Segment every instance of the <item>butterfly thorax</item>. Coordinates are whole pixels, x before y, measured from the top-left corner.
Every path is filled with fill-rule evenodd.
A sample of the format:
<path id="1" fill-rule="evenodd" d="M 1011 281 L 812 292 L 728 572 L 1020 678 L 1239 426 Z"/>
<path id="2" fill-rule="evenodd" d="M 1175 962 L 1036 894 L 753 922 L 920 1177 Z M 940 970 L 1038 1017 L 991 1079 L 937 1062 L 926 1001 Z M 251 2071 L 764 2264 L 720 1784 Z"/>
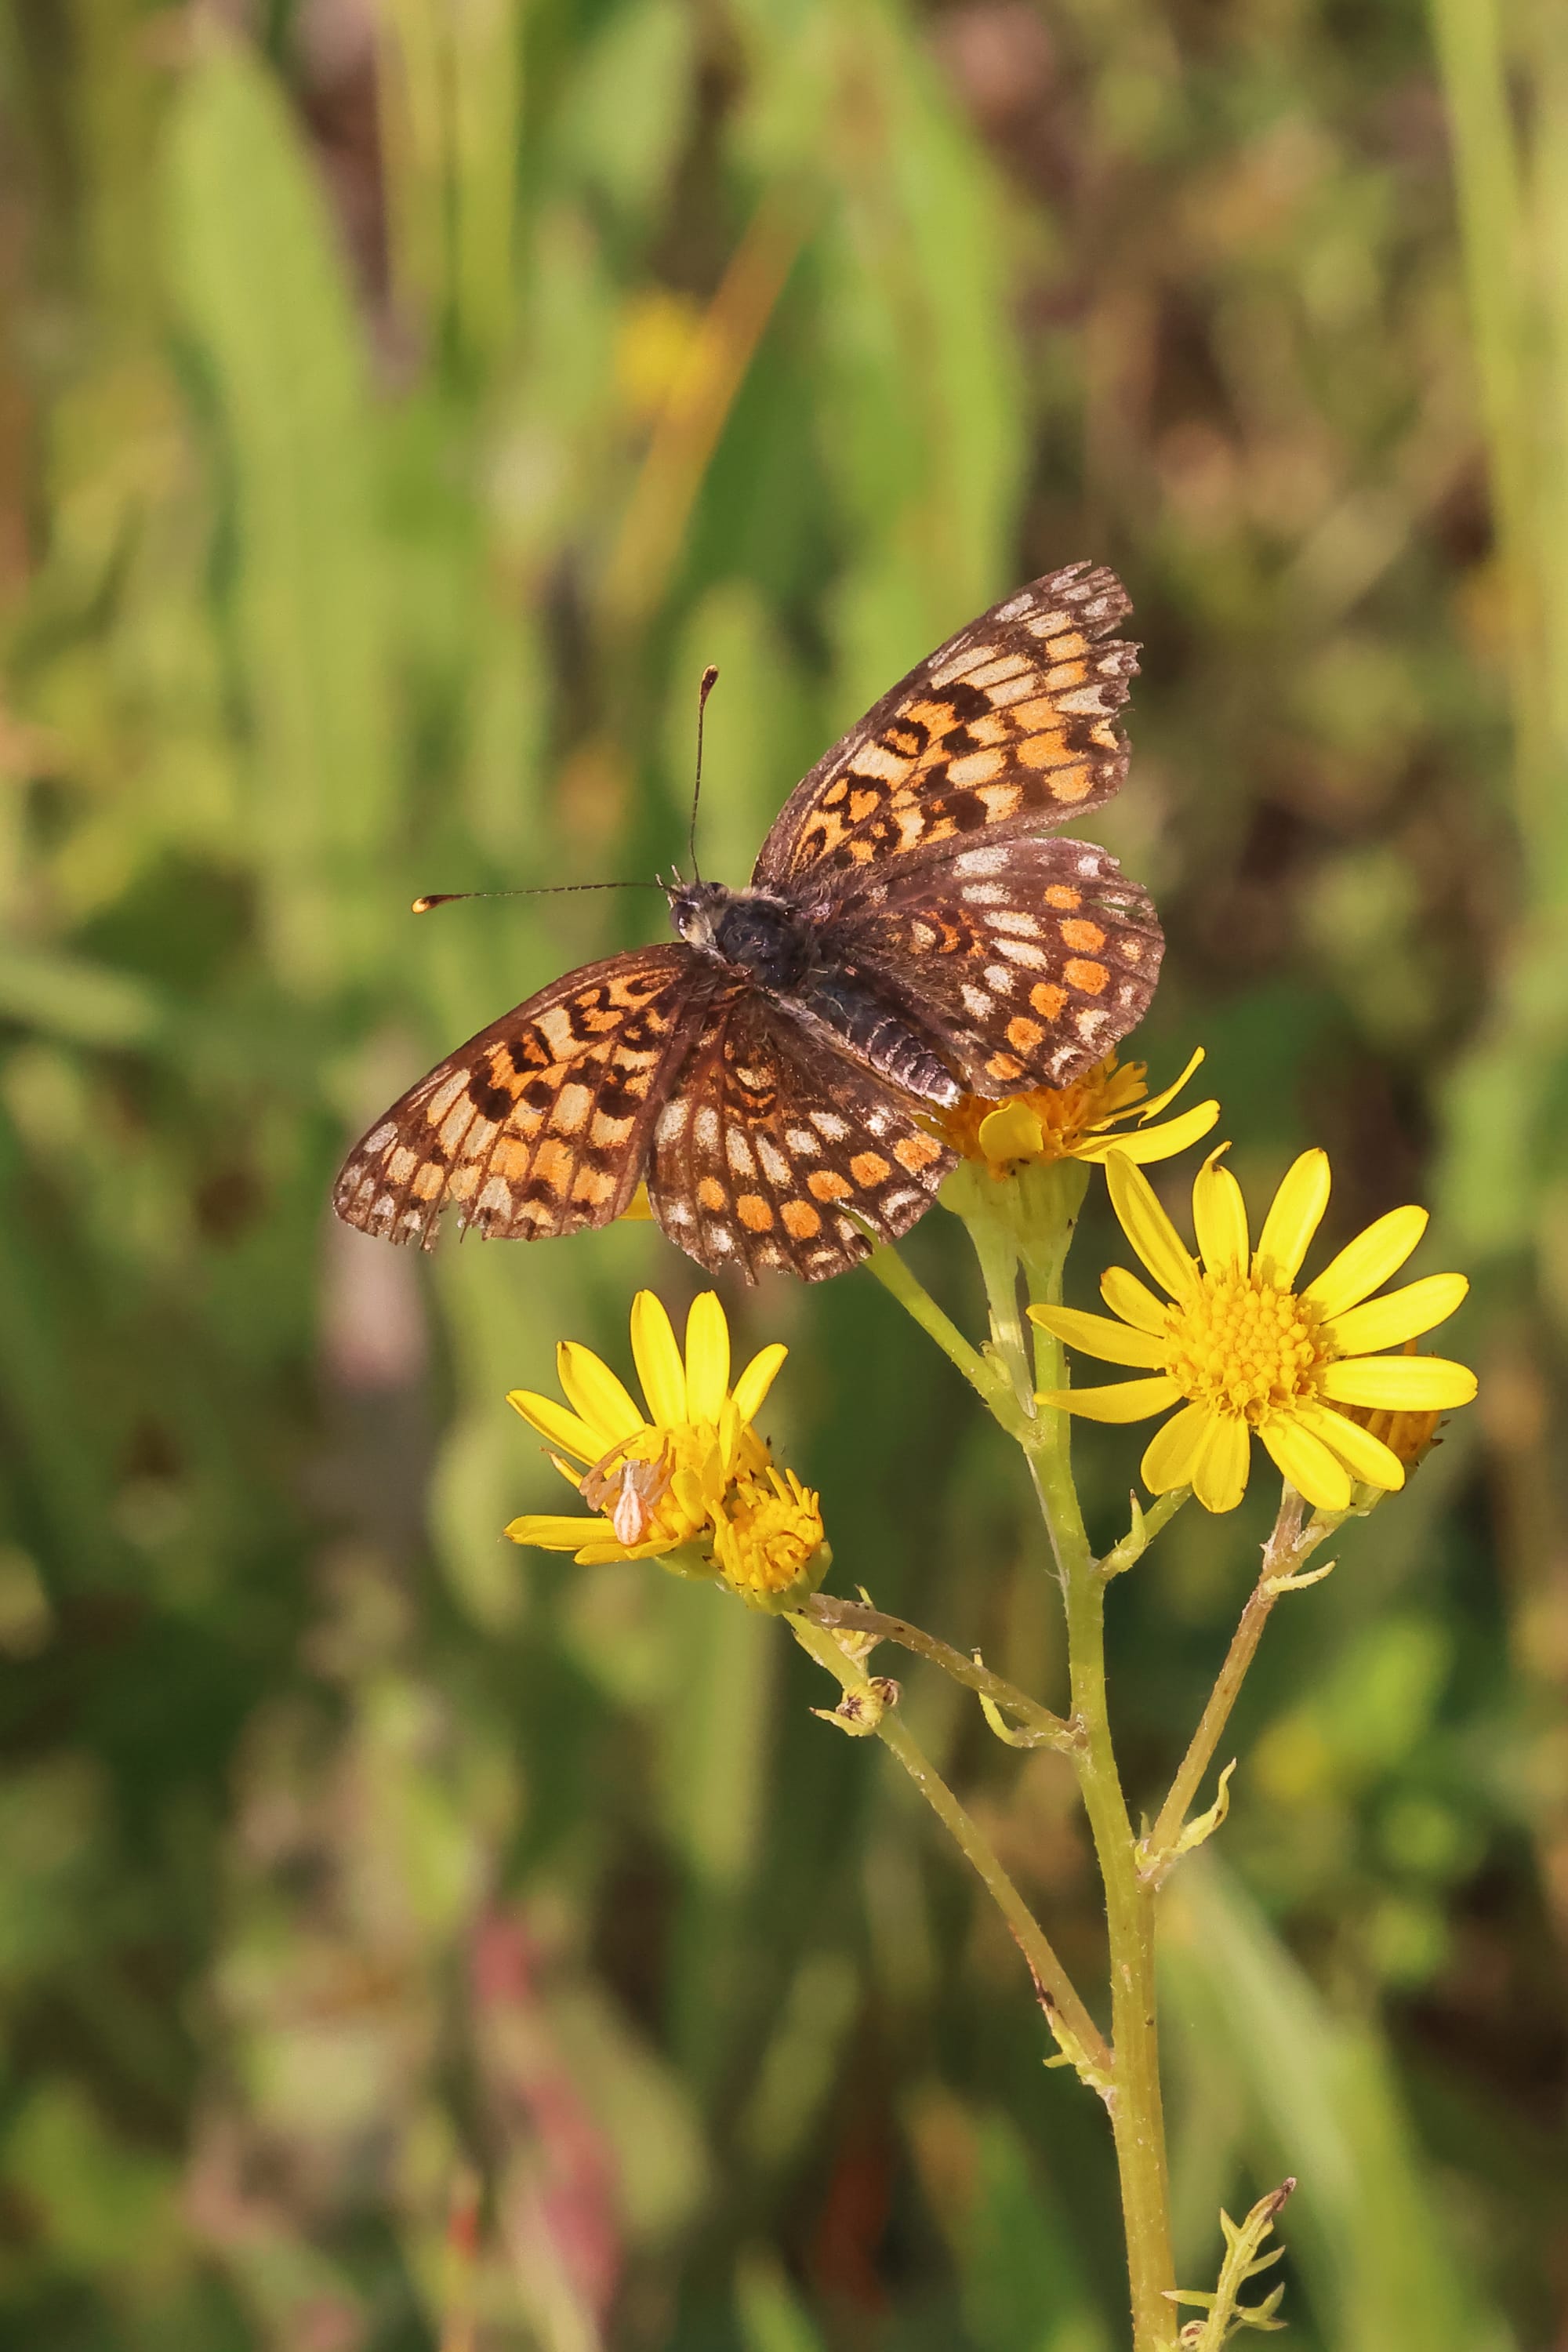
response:
<path id="1" fill-rule="evenodd" d="M 753 890 L 733 891 L 718 883 L 699 881 L 670 891 L 669 901 L 673 927 L 689 944 L 746 971 L 769 992 L 786 992 L 798 985 L 815 961 L 816 937 L 814 926 L 795 908 L 782 898 Z"/>
<path id="2" fill-rule="evenodd" d="M 715 882 L 681 885 L 668 894 L 673 926 L 687 943 L 740 971 L 808 1028 L 825 1029 L 866 1065 L 912 1096 L 950 1106 L 962 1092 L 951 1071 L 908 1019 L 899 1016 L 864 972 L 827 950 L 818 925 L 808 913 L 781 897 L 752 889 L 735 891 Z"/>

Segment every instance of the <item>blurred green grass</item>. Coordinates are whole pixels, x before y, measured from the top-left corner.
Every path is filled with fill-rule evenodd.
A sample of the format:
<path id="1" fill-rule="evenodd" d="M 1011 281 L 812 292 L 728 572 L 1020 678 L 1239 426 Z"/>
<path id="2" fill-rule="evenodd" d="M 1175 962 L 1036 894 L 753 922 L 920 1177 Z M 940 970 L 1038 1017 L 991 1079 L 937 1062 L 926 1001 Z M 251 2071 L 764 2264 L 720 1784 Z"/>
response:
<path id="1" fill-rule="evenodd" d="M 424 1267 L 329 1224 L 325 1192 L 347 1135 L 437 1055 L 572 961 L 642 935 L 652 902 L 606 896 L 405 917 L 416 890 L 646 874 L 680 849 L 698 671 L 717 660 L 704 835 L 710 869 L 738 877 L 795 774 L 893 676 L 1013 582 L 1081 555 L 1118 566 L 1144 641 L 1132 779 L 1103 834 L 1159 897 L 1173 946 L 1142 1051 L 1162 1074 L 1204 1041 L 1244 1179 L 1261 1188 L 1307 1139 L 1334 1154 L 1338 1233 L 1408 1197 L 1435 1199 L 1434 1256 L 1478 1277 L 1457 1346 L 1483 1368 L 1483 1404 L 1272 1633 L 1247 1698 L 1224 1867 L 1184 1887 L 1168 1943 L 1183 2276 L 1213 2273 L 1215 2213 L 1294 2168 L 1289 2340 L 1327 2352 L 1550 2346 L 1561 2335 L 1568 1834 L 1558 1407 L 1568 1267 L 1563 1176 L 1568 398 L 1568 49 L 1552 15 L 1510 0 L 1219 13 L 1142 0 L 271 0 L 252 9 L 6 0 L 0 79 L 0 2340 L 76 2352 L 416 2352 L 468 2295 L 484 2347 L 1091 2352 L 1121 2340 L 1111 2170 L 1099 2118 L 1041 2058 L 1016 1964 L 875 1761 L 823 1731 L 775 1629 L 647 1572 L 573 1570 L 499 1542 L 551 1476 L 500 1402 L 571 1331 L 622 1360 L 631 1289 L 689 1297 L 697 1272 L 641 1226 L 543 1249 L 447 1249 Z M 791 1342 L 773 1432 L 823 1491 L 839 1573 L 1049 1691 L 1058 1635 L 1010 1465 L 868 1282 L 727 1299 L 746 1337 Z M 1191 1720 L 1249 1573 L 1247 1520 L 1177 1523 L 1113 1612 L 1115 1687 L 1135 1790 L 1155 1790 Z M 906 1704 L 1092 1979 L 1095 1899 L 1058 1767 L 1005 1757 L 947 1694 L 910 1675 Z M 912 1247 L 955 1312 L 977 1304 L 940 1213 Z M 1136 1459 L 1111 1433 L 1083 1451 L 1110 1530 Z M 482 2258 L 455 2282 L 449 2218 L 479 2183 Z"/>

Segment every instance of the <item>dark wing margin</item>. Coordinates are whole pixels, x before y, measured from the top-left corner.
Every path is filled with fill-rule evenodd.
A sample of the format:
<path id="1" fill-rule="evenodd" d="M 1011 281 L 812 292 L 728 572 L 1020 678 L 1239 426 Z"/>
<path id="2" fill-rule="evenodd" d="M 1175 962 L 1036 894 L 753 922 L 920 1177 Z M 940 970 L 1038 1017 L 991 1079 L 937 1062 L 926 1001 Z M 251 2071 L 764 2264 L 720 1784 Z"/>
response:
<path id="1" fill-rule="evenodd" d="M 812 1282 L 842 1273 L 863 1258 L 877 1241 L 896 1239 L 924 1213 L 955 1157 L 932 1133 L 920 1108 L 858 1063 L 835 1051 L 753 990 L 745 989 L 714 1010 L 682 1069 L 680 1087 L 658 1113 L 648 1184 L 653 1213 L 668 1238 L 709 1270 L 754 1282 L 763 1270 L 788 1271 Z"/>
<path id="2" fill-rule="evenodd" d="M 376 1236 L 432 1246 L 445 1211 L 455 1209 L 460 1231 L 489 1237 L 543 1237 L 605 1224 L 624 1212 L 644 1168 L 653 1122 L 701 1015 L 702 979 L 692 950 L 680 942 L 622 953 L 569 974 L 471 1038 L 391 1108 L 351 1152 L 334 1186 L 333 1207 L 343 1221 Z"/>
<path id="3" fill-rule="evenodd" d="M 863 969 L 894 1009 L 903 1011 L 955 1069 L 968 1092 L 992 1097 L 1037 1087 L 1062 1087 L 1106 1055 L 1143 1017 L 1152 998 L 1163 951 L 1163 936 L 1152 901 L 1099 845 L 1053 836 L 979 843 L 937 860 L 871 869 L 824 929 L 824 946 L 840 963 Z"/>
<path id="4" fill-rule="evenodd" d="M 1129 751 L 1119 715 L 1137 667 L 1137 648 L 1111 634 L 1131 607 L 1120 582 L 1109 570 L 1079 562 L 1040 578 L 967 625 L 897 684 L 795 788 L 765 840 L 752 879 L 758 886 L 795 885 L 904 856 L 984 829 L 992 839 L 1079 816 L 1108 802 L 1124 780 Z"/>

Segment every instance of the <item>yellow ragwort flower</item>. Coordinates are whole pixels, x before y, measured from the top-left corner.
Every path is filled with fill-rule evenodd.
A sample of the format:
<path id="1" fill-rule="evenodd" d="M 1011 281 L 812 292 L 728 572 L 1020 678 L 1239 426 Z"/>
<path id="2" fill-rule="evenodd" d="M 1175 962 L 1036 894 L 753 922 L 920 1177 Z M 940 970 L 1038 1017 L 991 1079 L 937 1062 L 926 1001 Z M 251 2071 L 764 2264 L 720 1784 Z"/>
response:
<path id="1" fill-rule="evenodd" d="M 1298 1158 L 1279 1186 L 1255 1252 L 1250 1250 L 1246 1208 L 1237 1179 L 1211 1155 L 1194 1181 L 1192 1209 L 1201 1263 L 1191 1257 L 1142 1173 L 1117 1150 L 1106 1159 L 1107 1185 L 1121 1226 L 1144 1265 L 1170 1296 L 1163 1300 L 1124 1268 L 1107 1269 L 1100 1290 L 1116 1320 L 1062 1307 L 1032 1307 L 1031 1316 L 1060 1339 L 1106 1361 L 1140 1368 L 1149 1376 L 1112 1386 L 1046 1393 L 1040 1402 L 1100 1421 L 1130 1423 L 1179 1405 L 1145 1450 L 1141 1474 L 1153 1494 L 1190 1486 L 1208 1510 L 1227 1511 L 1243 1498 L 1255 1432 L 1287 1480 L 1316 1507 L 1341 1512 L 1351 1506 L 1352 1481 L 1391 1492 L 1404 1485 L 1405 1466 L 1393 1449 L 1344 1409 L 1363 1407 L 1403 1413 L 1437 1412 L 1470 1401 L 1478 1383 L 1468 1369 L 1443 1359 L 1383 1353 L 1444 1320 L 1461 1303 L 1468 1286 L 1459 1274 L 1430 1275 L 1382 1299 L 1371 1297 L 1405 1262 L 1426 1230 L 1427 1212 L 1414 1205 L 1388 1213 L 1351 1243 L 1300 1293 L 1296 1277 L 1325 1210 L 1331 1181 L 1326 1154 L 1313 1150 Z"/>
<path id="2" fill-rule="evenodd" d="M 776 1607 L 819 1578 L 829 1561 L 816 1496 L 771 1470 L 768 1446 L 752 1425 L 788 1351 L 776 1342 L 758 1352 L 730 1390 L 731 1340 L 723 1308 L 713 1292 L 701 1293 L 689 1311 L 684 1358 L 662 1302 L 645 1290 L 637 1294 L 631 1313 L 632 1351 L 647 1405 L 645 1412 L 610 1368 L 588 1349 L 569 1340 L 557 1349 L 558 1374 L 567 1404 L 528 1391 L 511 1391 L 507 1402 L 548 1442 L 555 1465 L 599 1517 L 525 1513 L 505 1531 L 517 1543 L 572 1553 L 583 1564 L 684 1554 L 689 1572 L 719 1575 L 756 1605 Z"/>
<path id="3" fill-rule="evenodd" d="M 939 1119 L 945 1140 L 965 1159 L 983 1163 L 993 1178 L 1001 1180 L 1022 1165 L 1062 1160 L 1101 1161 L 1112 1149 L 1139 1163 L 1169 1158 L 1208 1132 L 1219 1118 L 1217 1100 L 1202 1102 L 1161 1126 L 1148 1125 L 1179 1094 L 1205 1057 L 1200 1047 L 1173 1085 L 1152 1099 L 1147 1097 L 1146 1066 L 1136 1061 L 1120 1065 L 1114 1052 L 1064 1087 L 1034 1089 L 997 1102 L 968 1095 Z M 1131 1133 L 1117 1126 L 1131 1118 L 1137 1122 Z"/>

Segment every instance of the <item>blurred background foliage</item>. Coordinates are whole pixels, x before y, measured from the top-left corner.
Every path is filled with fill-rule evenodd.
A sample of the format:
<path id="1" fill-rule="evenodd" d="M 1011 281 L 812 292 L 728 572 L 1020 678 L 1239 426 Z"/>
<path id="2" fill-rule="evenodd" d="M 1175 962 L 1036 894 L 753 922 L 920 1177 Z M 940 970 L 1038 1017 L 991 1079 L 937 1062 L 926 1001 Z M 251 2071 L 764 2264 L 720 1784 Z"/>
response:
<path id="1" fill-rule="evenodd" d="M 1216 2216 L 1291 2170 L 1290 2341 L 1321 2352 L 1482 2352 L 1568 2342 L 1563 1963 L 1568 1938 L 1568 1576 L 1555 1418 L 1568 1289 L 1568 24 L 1545 0 L 5 0 L 0 160 L 0 1120 L 4 1545 L 0 1551 L 0 2341 L 58 2352 L 509 2350 L 1112 2352 L 1124 2312 L 1104 2119 L 1044 2051 L 1016 1957 L 872 1756 L 811 1720 L 812 1678 L 773 1625 L 645 1569 L 578 1570 L 498 1539 L 552 1476 L 501 1400 L 573 1332 L 622 1361 L 632 1288 L 689 1298 L 697 1272 L 648 1229 L 409 1259 L 331 1224 L 326 1188 L 349 1135 L 437 1055 L 570 963 L 662 928 L 658 902 L 616 896 L 478 906 L 413 924 L 416 890 L 646 875 L 680 850 L 700 667 L 713 660 L 706 866 L 737 880 L 795 775 L 900 670 L 1011 584 L 1079 556 L 1125 575 L 1145 646 L 1131 782 L 1103 835 L 1160 897 L 1172 947 L 1142 1052 L 1161 1081 L 1202 1041 L 1249 1189 L 1310 1139 L 1334 1153 L 1336 1234 L 1411 1197 L 1436 1203 L 1430 1257 L 1477 1276 L 1457 1340 L 1484 1384 L 1403 1500 L 1346 1536 L 1339 1574 L 1276 1620 L 1237 1727 L 1243 1764 L 1220 1856 L 1176 1881 L 1165 1947 L 1182 2275 L 1213 2278 Z M 867 1278 L 728 1298 L 746 1338 L 790 1341 L 773 1432 L 824 1494 L 837 1572 L 1054 1696 L 1058 1621 L 1015 1465 Z M 1115 1694 L 1134 1793 L 1152 1798 L 1181 1747 L 1252 1572 L 1259 1520 L 1186 1516 L 1113 1598 Z M 1094 1883 L 1060 1762 L 1005 1755 L 949 1691 L 910 1674 L 906 1702 L 1090 1985 L 1101 1965 Z M 911 1244 L 925 1276 L 973 1324 L 957 1227 L 935 1212 Z M 1096 1431 L 1080 1446 L 1101 1531 L 1123 1511 L 1132 1444 Z"/>

